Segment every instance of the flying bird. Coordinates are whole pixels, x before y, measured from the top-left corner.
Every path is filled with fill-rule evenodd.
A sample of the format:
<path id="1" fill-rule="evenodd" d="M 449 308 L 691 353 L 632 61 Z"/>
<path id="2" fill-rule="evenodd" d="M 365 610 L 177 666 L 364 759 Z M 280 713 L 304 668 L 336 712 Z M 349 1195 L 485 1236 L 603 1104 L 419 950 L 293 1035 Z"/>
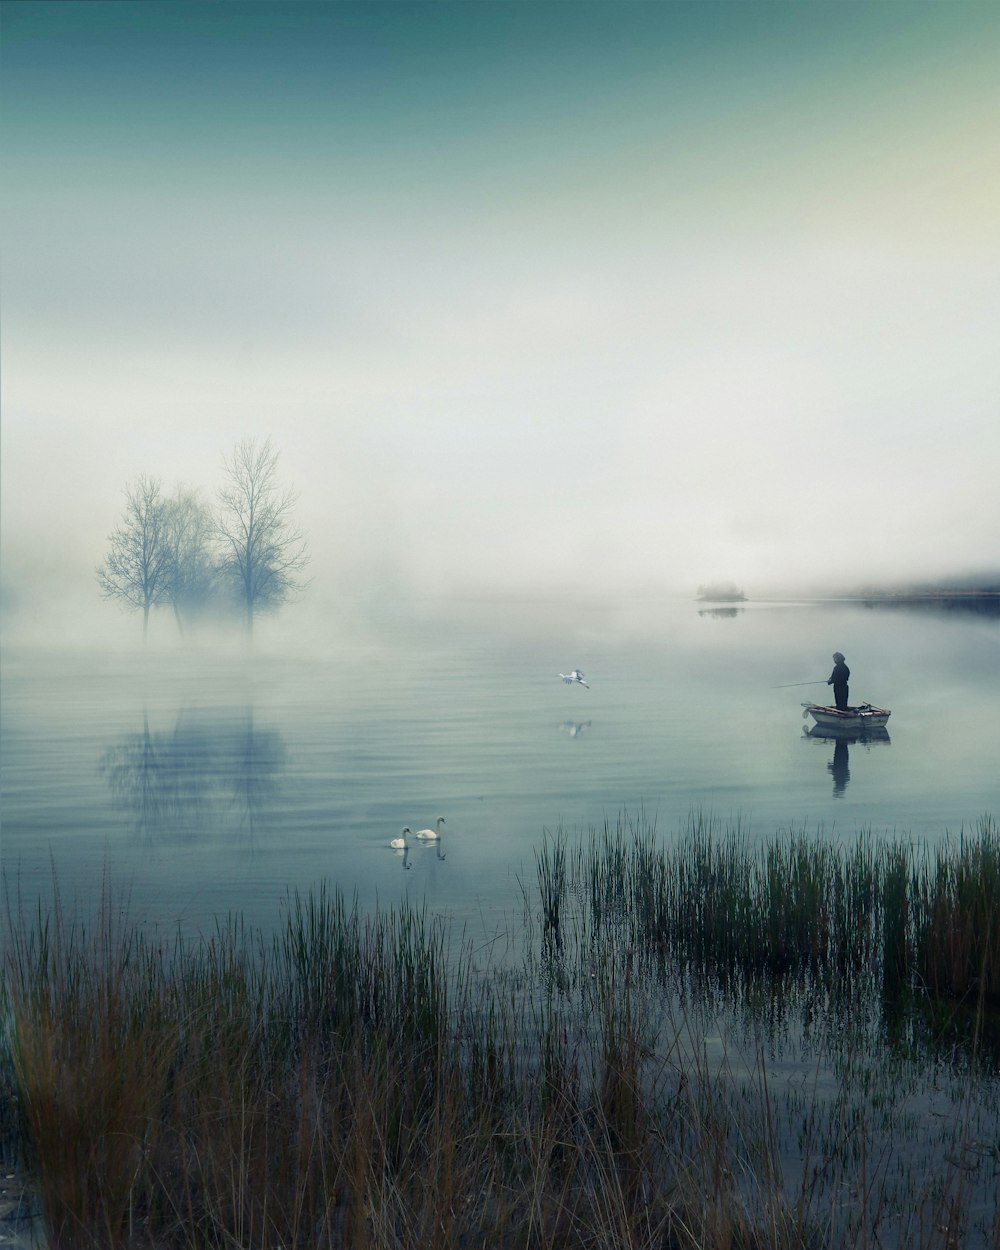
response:
<path id="1" fill-rule="evenodd" d="M 577 683 L 589 689 L 589 685 L 584 679 L 584 675 L 579 669 L 573 669 L 569 674 L 560 673 L 559 676 L 566 684 L 572 684 Z"/>

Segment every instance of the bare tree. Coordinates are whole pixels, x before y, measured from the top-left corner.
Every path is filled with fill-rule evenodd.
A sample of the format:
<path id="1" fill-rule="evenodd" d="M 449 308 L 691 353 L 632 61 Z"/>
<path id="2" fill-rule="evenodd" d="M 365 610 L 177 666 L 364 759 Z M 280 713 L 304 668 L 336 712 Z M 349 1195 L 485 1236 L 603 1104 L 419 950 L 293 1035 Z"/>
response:
<path id="1" fill-rule="evenodd" d="M 179 631 L 183 635 L 185 618 L 204 610 L 211 600 L 215 576 L 212 546 L 215 530 L 215 522 L 210 508 L 200 499 L 195 491 L 181 487 L 166 504 L 166 538 L 170 551 L 170 566 L 164 596 L 171 604 Z"/>
<path id="2" fill-rule="evenodd" d="M 247 631 L 252 634 L 255 612 L 276 608 L 301 586 L 299 575 L 308 561 L 305 539 L 293 523 L 291 513 L 298 496 L 292 491 L 280 491 L 276 478 L 278 455 L 268 440 L 261 444 L 246 439 L 236 445 L 230 457 L 222 463 L 228 481 L 219 493 L 220 513 L 217 522 L 217 534 L 223 549 L 220 570 L 235 580 L 244 609 Z"/>
<path id="3" fill-rule="evenodd" d="M 125 488 L 126 507 L 120 523 L 109 537 L 109 547 L 105 562 L 95 571 L 105 599 L 118 599 L 129 611 L 142 609 L 143 614 L 143 639 L 147 638 L 150 609 L 165 599 L 173 558 L 168 540 L 167 507 L 161 495 L 160 480 L 143 475 Z"/>

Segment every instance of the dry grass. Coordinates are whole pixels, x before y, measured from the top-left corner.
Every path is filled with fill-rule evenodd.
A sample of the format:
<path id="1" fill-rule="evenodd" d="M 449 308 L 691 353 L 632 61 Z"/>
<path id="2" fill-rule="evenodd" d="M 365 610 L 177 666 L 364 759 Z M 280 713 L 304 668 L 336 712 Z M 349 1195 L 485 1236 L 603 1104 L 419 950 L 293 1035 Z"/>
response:
<path id="1" fill-rule="evenodd" d="M 830 1060 L 838 1084 L 795 1102 L 774 1089 L 764 1049 L 744 1068 L 709 1055 L 702 1019 L 668 1004 L 667 982 L 702 960 L 749 990 L 754 975 L 802 967 L 843 984 L 859 955 L 840 946 L 886 908 L 879 892 L 887 881 L 909 893 L 904 934 L 890 940 L 885 922 L 863 937 L 865 960 L 903 949 L 898 978 L 922 978 L 928 951 L 948 951 L 951 965 L 983 959 L 975 990 L 981 1005 L 989 992 L 997 936 L 988 873 L 995 870 L 996 830 L 923 870 L 862 849 L 847 858 L 801 841 L 752 853 L 738 833 L 722 846 L 703 836 L 678 859 L 655 847 L 647 831 L 621 829 L 590 848 L 540 852 L 537 945 L 529 922 L 522 964 L 476 977 L 468 951 L 449 949 L 447 930 L 412 910 L 363 916 L 326 892 L 290 900 L 287 928 L 268 944 L 233 920 L 205 944 L 149 945 L 108 899 L 89 931 L 54 916 L 17 917 L 4 967 L 7 1077 L 18 1100 L 15 1133 L 33 1173 L 50 1243 L 58 1250 L 85 1248 L 448 1250 L 476 1246 L 532 1250 L 776 1250 L 890 1244 L 889 1228 L 919 1249 L 975 1244 L 961 1162 L 906 1212 L 893 1193 L 917 1180 L 895 1180 L 880 1152 L 895 1090 L 878 1088 L 878 1057 L 844 1048 Z M 801 1124 L 795 1178 L 778 1122 Z M 959 1127 L 951 1148 L 978 1148 L 973 1130 Z M 758 936 L 742 962 L 734 932 Z M 972 994 L 952 973 L 946 993 Z"/>

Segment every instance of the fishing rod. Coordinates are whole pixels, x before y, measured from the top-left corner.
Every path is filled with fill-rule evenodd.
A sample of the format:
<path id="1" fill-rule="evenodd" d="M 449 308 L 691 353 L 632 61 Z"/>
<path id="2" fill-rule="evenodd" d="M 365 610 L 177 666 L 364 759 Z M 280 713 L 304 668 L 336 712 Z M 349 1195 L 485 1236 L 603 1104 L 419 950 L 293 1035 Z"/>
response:
<path id="1" fill-rule="evenodd" d="M 785 683 L 770 687 L 773 688 L 784 688 L 804 686 L 819 684 L 829 684 L 828 682 L 822 681 L 808 681 L 810 682 L 789 683 Z"/>

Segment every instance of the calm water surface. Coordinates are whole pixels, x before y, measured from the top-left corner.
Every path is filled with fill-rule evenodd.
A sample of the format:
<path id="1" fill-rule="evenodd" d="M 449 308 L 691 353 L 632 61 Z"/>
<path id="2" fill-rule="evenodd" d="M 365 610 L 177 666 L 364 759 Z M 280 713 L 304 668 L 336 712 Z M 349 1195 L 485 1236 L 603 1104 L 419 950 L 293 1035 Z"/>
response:
<path id="1" fill-rule="evenodd" d="M 130 891 L 132 911 L 151 924 L 202 930 L 236 909 L 267 928 L 280 914 L 284 892 L 329 881 L 367 905 L 409 898 L 488 931 L 521 902 L 519 881 L 534 882 L 534 853 L 547 830 L 582 831 L 642 810 L 665 840 L 678 835 L 692 811 L 740 825 L 761 840 L 789 827 L 847 841 L 867 830 L 931 841 L 974 827 L 984 813 L 1000 814 L 997 713 L 1000 702 L 1000 627 L 996 618 L 924 609 L 872 609 L 850 604 L 751 604 L 719 612 L 685 602 L 582 606 L 461 603 L 407 612 L 314 646 L 280 652 L 264 638 L 251 656 L 207 646 L 158 646 L 137 654 L 7 652 L 4 660 L 2 737 L 3 871 L 25 901 L 49 897 L 54 877 L 65 900 L 93 901 L 105 879 Z M 843 650 L 852 669 L 851 698 L 892 708 L 887 741 L 836 743 L 809 735 L 801 700 L 829 701 L 829 687 L 782 684 L 826 680 L 833 650 Z M 402 826 L 431 827 L 440 815 L 447 821 L 441 847 L 415 844 L 406 857 L 387 846 Z M 564 685 L 557 673 L 583 669 L 592 688 Z"/>

